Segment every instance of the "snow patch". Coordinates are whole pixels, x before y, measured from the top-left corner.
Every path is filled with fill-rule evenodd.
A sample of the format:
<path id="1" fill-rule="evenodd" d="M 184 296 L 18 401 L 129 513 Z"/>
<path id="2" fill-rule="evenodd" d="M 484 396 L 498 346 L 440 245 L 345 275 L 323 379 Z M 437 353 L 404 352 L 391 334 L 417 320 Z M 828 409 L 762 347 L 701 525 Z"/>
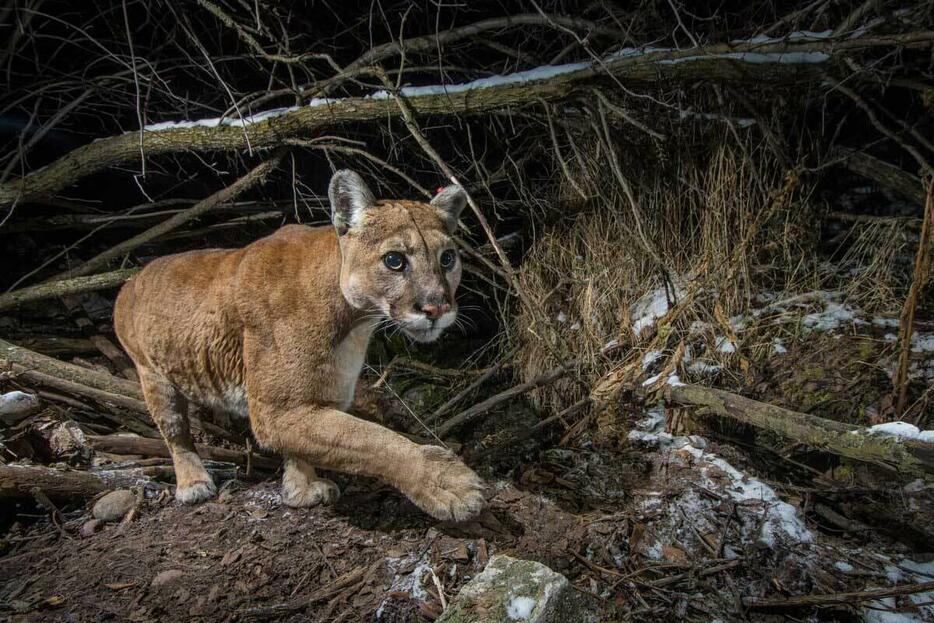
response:
<path id="1" fill-rule="evenodd" d="M 916 426 L 907 422 L 895 421 L 872 426 L 864 430 L 852 431 L 855 433 L 861 433 L 894 437 L 903 440 L 915 440 L 930 443 L 934 443 L 934 430 L 926 430 L 922 431 Z"/>
<path id="2" fill-rule="evenodd" d="M 802 320 L 804 326 L 813 330 L 822 331 L 828 331 L 836 329 L 840 327 L 842 323 L 851 322 L 849 323 L 860 324 L 864 323 L 857 318 L 853 309 L 843 304 L 829 301 L 823 311 L 805 315 Z"/>
<path id="3" fill-rule="evenodd" d="M 507 615 L 511 620 L 522 621 L 529 619 L 536 604 L 535 600 L 529 597 L 521 596 L 511 598 L 507 606 Z"/>
<path id="4" fill-rule="evenodd" d="M 715 467 L 729 478 L 730 484 L 724 488 L 736 502 L 759 502 L 765 505 L 765 509 L 760 536 L 763 543 L 771 547 L 775 545 L 778 536 L 784 534 L 795 542 L 810 543 L 814 541 L 814 536 L 797 515 L 796 509 L 791 505 L 781 500 L 771 487 L 762 482 L 744 475 L 723 459 L 688 444 L 683 449 L 706 464 L 701 468 L 706 478 L 710 479 L 707 474 L 711 466 Z"/>

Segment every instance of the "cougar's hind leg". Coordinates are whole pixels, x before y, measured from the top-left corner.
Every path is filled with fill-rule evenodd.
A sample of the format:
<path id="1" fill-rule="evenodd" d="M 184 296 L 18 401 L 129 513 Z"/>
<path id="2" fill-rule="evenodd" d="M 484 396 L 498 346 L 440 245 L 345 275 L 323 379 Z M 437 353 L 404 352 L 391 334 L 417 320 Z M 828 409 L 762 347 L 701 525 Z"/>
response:
<path id="1" fill-rule="evenodd" d="M 150 370 L 139 369 L 141 385 L 148 408 L 161 433 L 170 451 L 176 476 L 176 500 L 186 504 L 194 504 L 213 497 L 216 493 L 216 488 L 196 451 L 190 430 L 188 414 L 188 401 L 167 379 Z"/>
<path id="2" fill-rule="evenodd" d="M 313 466 L 301 459 L 293 457 L 286 457 L 282 486 L 282 500 L 285 505 L 292 507 L 309 507 L 334 502 L 339 496 L 340 492 L 338 486 L 333 482 L 327 479 L 318 477 Z"/>

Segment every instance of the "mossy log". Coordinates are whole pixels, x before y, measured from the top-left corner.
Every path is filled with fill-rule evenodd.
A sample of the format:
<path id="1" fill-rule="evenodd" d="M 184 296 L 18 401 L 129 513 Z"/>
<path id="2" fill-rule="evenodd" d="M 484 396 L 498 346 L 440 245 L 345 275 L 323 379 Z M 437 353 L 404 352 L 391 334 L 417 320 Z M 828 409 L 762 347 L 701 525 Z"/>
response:
<path id="1" fill-rule="evenodd" d="M 726 417 L 762 429 L 772 431 L 789 439 L 837 455 L 882 466 L 907 476 L 934 479 L 934 444 L 911 440 L 901 440 L 888 436 L 866 434 L 863 428 L 787 409 L 751 399 L 723 390 L 693 385 L 678 385 L 665 387 L 665 400 L 670 404 L 699 408 L 699 414 Z"/>
<path id="2" fill-rule="evenodd" d="M 934 39 L 934 32 L 925 31 L 898 35 L 809 40 L 723 43 L 679 50 L 647 48 L 620 54 L 555 75 L 533 76 L 477 88 L 440 90 L 405 96 L 410 110 L 417 115 L 453 115 L 476 114 L 547 101 L 558 101 L 579 96 L 591 97 L 590 87 L 599 82 L 656 85 L 703 82 L 794 84 L 824 80 L 838 59 L 871 48 L 928 47 Z M 137 162 L 143 152 L 149 157 L 186 151 L 204 152 L 266 149 L 282 145 L 285 138 L 312 134 L 335 125 L 373 121 L 400 114 L 398 105 L 392 97 L 340 98 L 315 106 L 301 106 L 247 125 L 230 124 L 165 127 L 155 131 L 131 132 L 94 141 L 72 151 L 44 167 L 0 186 L 0 208 L 53 195 L 83 178 L 118 164 Z"/>

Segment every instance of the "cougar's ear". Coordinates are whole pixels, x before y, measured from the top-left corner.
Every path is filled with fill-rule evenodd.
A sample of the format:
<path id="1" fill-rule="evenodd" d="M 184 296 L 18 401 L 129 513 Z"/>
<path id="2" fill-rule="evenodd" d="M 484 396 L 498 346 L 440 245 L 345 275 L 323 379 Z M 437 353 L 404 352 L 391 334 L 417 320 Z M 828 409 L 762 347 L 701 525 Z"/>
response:
<path id="1" fill-rule="evenodd" d="M 441 190 L 429 203 L 440 212 L 445 221 L 448 231 L 452 234 L 457 228 L 457 223 L 460 215 L 467 202 L 467 195 L 463 188 L 459 185 L 449 185 Z"/>
<path id="2" fill-rule="evenodd" d="M 375 203 L 375 197 L 359 174 L 351 170 L 344 169 L 336 172 L 331 179 L 328 193 L 331 205 L 332 221 L 337 231 L 338 235 L 342 235 L 362 222 L 364 211 L 372 207 Z"/>

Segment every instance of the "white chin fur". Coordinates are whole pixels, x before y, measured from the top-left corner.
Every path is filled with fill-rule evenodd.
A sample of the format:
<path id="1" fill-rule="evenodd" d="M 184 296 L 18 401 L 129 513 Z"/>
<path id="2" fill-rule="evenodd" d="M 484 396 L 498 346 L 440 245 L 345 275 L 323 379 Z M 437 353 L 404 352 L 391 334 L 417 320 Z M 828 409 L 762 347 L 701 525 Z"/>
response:
<path id="1" fill-rule="evenodd" d="M 457 314 L 457 310 L 453 310 L 446 313 L 439 319 L 433 323 L 424 315 L 416 314 L 407 314 L 400 323 L 403 332 L 417 342 L 426 343 L 435 341 L 447 327 L 449 327 L 455 321 Z"/>

